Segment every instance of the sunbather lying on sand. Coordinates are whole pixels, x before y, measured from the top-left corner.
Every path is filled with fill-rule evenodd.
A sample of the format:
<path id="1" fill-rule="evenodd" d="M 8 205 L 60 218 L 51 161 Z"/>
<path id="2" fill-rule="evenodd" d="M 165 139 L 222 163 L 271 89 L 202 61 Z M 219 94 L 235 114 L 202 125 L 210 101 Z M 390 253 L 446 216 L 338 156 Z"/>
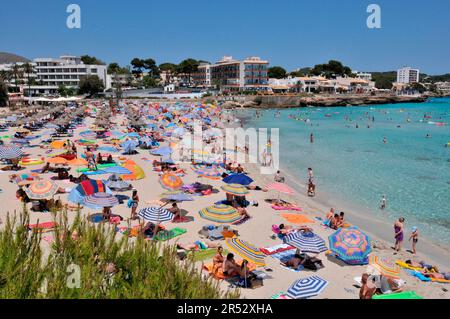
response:
<path id="1" fill-rule="evenodd" d="M 207 249 L 220 247 L 221 246 L 217 243 L 216 243 L 209 241 L 200 241 L 198 240 L 191 244 L 185 244 L 179 243 L 177 244 L 177 248 L 180 249 L 192 251 L 205 250 Z"/>
<path id="2" fill-rule="evenodd" d="M 302 231 L 308 232 L 312 232 L 312 229 L 306 226 L 300 226 L 296 228 L 293 227 L 288 225 L 282 224 L 280 224 L 279 227 L 279 232 L 283 235 L 287 235 L 293 232 Z"/>

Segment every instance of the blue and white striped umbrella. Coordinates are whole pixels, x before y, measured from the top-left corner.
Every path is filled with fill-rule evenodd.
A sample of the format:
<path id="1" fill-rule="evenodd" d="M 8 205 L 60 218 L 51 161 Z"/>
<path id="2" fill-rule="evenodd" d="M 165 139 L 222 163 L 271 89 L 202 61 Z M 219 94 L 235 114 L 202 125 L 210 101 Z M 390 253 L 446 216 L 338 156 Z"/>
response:
<path id="1" fill-rule="evenodd" d="M 313 297 L 319 295 L 325 288 L 328 284 L 328 282 L 320 277 L 315 275 L 306 278 L 295 281 L 290 287 L 287 292 L 287 296 L 294 299 L 303 299 Z"/>
<path id="2" fill-rule="evenodd" d="M 13 159 L 18 158 L 24 155 L 23 151 L 18 147 L 14 146 L 2 146 L 4 147 L 0 147 L 0 159 Z"/>
<path id="3" fill-rule="evenodd" d="M 327 250 L 324 239 L 317 235 L 313 233 L 303 233 L 305 232 L 297 232 L 291 233 L 284 238 L 284 243 L 295 247 L 299 249 L 304 252 L 319 253 Z"/>
<path id="4" fill-rule="evenodd" d="M 144 208 L 139 211 L 138 216 L 148 221 L 156 223 L 160 223 L 170 221 L 174 218 L 174 216 L 171 212 L 166 209 L 159 207 L 147 207 L 149 208 Z"/>

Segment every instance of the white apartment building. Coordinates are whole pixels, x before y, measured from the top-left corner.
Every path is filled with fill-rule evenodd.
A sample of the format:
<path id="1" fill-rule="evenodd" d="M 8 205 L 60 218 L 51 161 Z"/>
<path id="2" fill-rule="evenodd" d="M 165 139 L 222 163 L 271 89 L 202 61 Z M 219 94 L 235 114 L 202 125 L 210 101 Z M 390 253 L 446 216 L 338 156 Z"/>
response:
<path id="1" fill-rule="evenodd" d="M 403 83 L 407 84 L 420 82 L 419 81 L 419 77 L 420 73 L 418 69 L 413 69 L 410 67 L 403 67 L 405 68 L 398 69 L 397 72 L 397 83 Z"/>
<path id="2" fill-rule="evenodd" d="M 357 78 L 368 81 L 372 81 L 372 74 L 367 72 L 362 72 L 354 71 L 353 74 L 355 74 Z"/>
<path id="3" fill-rule="evenodd" d="M 36 80 L 39 84 L 31 87 L 32 93 L 39 94 L 53 94 L 57 93 L 58 89 L 61 85 L 68 87 L 78 87 L 81 78 L 90 75 L 97 75 L 104 84 L 105 89 L 109 89 L 111 86 L 111 79 L 107 74 L 107 65 L 87 65 L 82 62 L 80 57 L 72 56 L 62 56 L 58 59 L 50 58 L 38 58 L 34 60 L 34 67 L 36 71 Z"/>

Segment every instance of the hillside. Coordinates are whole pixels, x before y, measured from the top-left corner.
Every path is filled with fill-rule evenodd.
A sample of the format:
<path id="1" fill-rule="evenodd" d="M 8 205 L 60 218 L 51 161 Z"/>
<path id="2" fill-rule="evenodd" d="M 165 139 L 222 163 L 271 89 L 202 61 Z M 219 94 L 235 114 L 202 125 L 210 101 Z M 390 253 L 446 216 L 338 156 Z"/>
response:
<path id="1" fill-rule="evenodd" d="M 0 64 L 4 64 L 22 62 L 29 62 L 30 60 L 24 57 L 14 54 L 4 52 L 0 52 Z"/>

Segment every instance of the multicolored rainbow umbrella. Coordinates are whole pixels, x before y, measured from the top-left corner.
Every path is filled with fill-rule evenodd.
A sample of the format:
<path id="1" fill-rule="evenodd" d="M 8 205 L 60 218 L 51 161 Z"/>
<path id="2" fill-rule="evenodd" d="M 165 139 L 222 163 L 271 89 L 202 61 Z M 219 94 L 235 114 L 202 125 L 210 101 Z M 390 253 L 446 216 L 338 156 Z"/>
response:
<path id="1" fill-rule="evenodd" d="M 249 190 L 245 187 L 243 185 L 237 184 L 226 184 L 228 185 L 221 186 L 221 189 L 230 194 L 240 196 L 245 195 L 249 193 Z"/>
<path id="2" fill-rule="evenodd" d="M 240 213 L 236 209 L 231 206 L 223 204 L 218 204 L 205 208 L 199 211 L 200 216 L 205 219 L 215 222 L 220 223 L 232 223 L 240 219 L 241 217 Z"/>
<path id="3" fill-rule="evenodd" d="M 379 273 L 381 275 L 395 279 L 400 278 L 400 268 L 396 263 L 389 260 L 383 257 L 380 257 L 375 255 L 371 255 L 370 257 L 369 255 L 369 264 L 375 268 Z"/>
<path id="4" fill-rule="evenodd" d="M 170 190 L 176 190 L 181 188 L 184 184 L 181 178 L 178 176 L 170 172 L 165 172 L 160 178 L 160 183 L 165 189 Z"/>
<path id="5" fill-rule="evenodd" d="M 50 180 L 40 180 L 34 182 L 30 184 L 28 188 L 24 189 L 28 197 L 35 200 L 46 199 L 50 198 L 58 192 L 59 186 L 54 182 Z"/>
<path id="6" fill-rule="evenodd" d="M 331 235 L 329 237 L 329 242 L 330 250 L 340 259 L 349 264 L 366 264 L 368 256 L 372 250 L 370 238 L 356 227 L 350 227 L 348 228 L 341 228 Z"/>
<path id="7" fill-rule="evenodd" d="M 251 263 L 255 264 L 257 266 L 265 266 L 265 262 L 264 258 L 265 256 L 258 248 L 251 244 L 238 238 L 226 239 L 226 244 L 230 250 L 234 252 L 242 258 L 245 259 Z"/>

